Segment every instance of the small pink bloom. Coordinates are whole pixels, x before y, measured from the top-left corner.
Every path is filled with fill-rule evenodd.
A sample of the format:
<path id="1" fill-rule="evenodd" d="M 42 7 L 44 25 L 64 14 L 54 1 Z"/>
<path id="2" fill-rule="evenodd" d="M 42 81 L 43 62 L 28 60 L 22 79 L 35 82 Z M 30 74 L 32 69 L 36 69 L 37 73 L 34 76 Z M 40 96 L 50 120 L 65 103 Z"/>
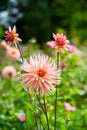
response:
<path id="1" fill-rule="evenodd" d="M 7 53 L 6 53 L 8 58 L 12 60 L 16 60 L 20 58 L 20 53 L 18 49 L 14 47 L 10 47 L 7 51 Z"/>
<path id="2" fill-rule="evenodd" d="M 25 122 L 26 120 L 25 114 L 24 113 L 22 114 L 17 115 L 18 120 L 22 122 Z"/>
<path id="3" fill-rule="evenodd" d="M 50 92 L 56 88 L 52 85 L 55 84 L 59 85 L 60 81 L 60 70 L 57 70 L 57 65 L 52 63 L 50 59 L 49 60 L 48 56 L 43 55 L 39 54 L 38 55 L 34 55 L 30 56 L 30 57 L 29 61 L 27 61 L 25 60 L 22 65 L 21 68 L 21 69 L 25 71 L 25 73 L 21 75 L 21 77 L 24 81 L 25 85 L 25 89 L 29 89 L 31 92 L 31 90 L 35 92 L 36 93 L 42 93 L 40 94 L 44 95 Z"/>
<path id="4" fill-rule="evenodd" d="M 74 45 L 69 44 L 69 50 L 71 53 L 75 52 L 76 48 Z"/>
<path id="5" fill-rule="evenodd" d="M 69 103 L 65 102 L 64 105 L 67 111 L 75 111 L 76 109 L 76 107 L 70 105 Z"/>
<path id="6" fill-rule="evenodd" d="M 55 48 L 55 46 L 54 41 L 48 41 L 47 44 L 49 47 L 54 48 Z"/>
<path id="7" fill-rule="evenodd" d="M 66 68 L 67 65 L 63 60 L 60 64 L 61 69 L 62 68 Z"/>
<path id="8" fill-rule="evenodd" d="M 4 69 L 2 71 L 2 77 L 5 78 L 12 78 L 16 77 L 17 73 L 15 68 L 12 66 L 8 66 L 4 67 Z"/>
<path id="9" fill-rule="evenodd" d="M 54 40 L 55 44 L 55 48 L 57 52 L 61 52 L 60 51 L 64 52 L 64 50 L 68 50 L 69 39 L 68 41 L 66 37 L 66 36 L 62 34 L 56 34 L 58 35 L 53 34 L 53 37 L 55 41 Z"/>
<path id="10" fill-rule="evenodd" d="M 3 59 L 1 57 L 0 59 L 0 63 L 2 63 Z"/>
<path id="11" fill-rule="evenodd" d="M 2 48 L 5 50 L 7 50 L 9 48 L 9 44 L 8 46 L 5 40 L 2 40 L 1 43 Z"/>

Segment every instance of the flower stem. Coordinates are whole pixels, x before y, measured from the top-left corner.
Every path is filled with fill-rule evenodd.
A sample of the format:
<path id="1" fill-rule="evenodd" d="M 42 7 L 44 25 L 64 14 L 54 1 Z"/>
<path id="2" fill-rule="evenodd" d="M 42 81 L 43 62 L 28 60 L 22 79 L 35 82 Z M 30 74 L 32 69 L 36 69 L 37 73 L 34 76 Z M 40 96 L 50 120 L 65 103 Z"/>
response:
<path id="1" fill-rule="evenodd" d="M 55 100 L 55 109 L 54 113 L 55 111 L 54 115 L 55 113 L 54 119 L 55 117 L 54 122 L 54 130 L 56 130 L 56 122 L 57 110 L 57 103 L 58 91 L 57 84 L 56 86 L 56 92 L 55 97 L 56 95 Z M 59 67 L 59 52 L 57 52 L 57 70 Z"/>
<path id="2" fill-rule="evenodd" d="M 20 48 L 19 43 L 17 43 L 18 50 L 19 50 L 22 61 L 23 62 L 24 61 L 21 49 Z"/>
<path id="3" fill-rule="evenodd" d="M 50 130 L 48 117 L 47 112 L 46 104 L 45 97 L 44 95 L 43 97 L 44 105 L 46 118 L 48 130 Z"/>
<path id="4" fill-rule="evenodd" d="M 38 95 L 35 96 L 37 97 L 39 104 L 40 108 L 42 109 L 44 113 L 45 113 L 44 109 L 42 105 L 39 97 L 38 96 Z"/>
<path id="5" fill-rule="evenodd" d="M 39 103 L 39 105 L 45 115 L 45 111 L 42 104 L 40 100 L 40 93 L 39 96 L 36 94 L 37 99 Z M 41 126 L 42 124 L 43 130 L 45 129 L 41 120 L 41 117 L 39 116 Z"/>
<path id="6" fill-rule="evenodd" d="M 35 111 L 34 113 L 34 117 L 37 130 L 38 130 L 38 125 L 36 115 Z M 32 101 L 30 93 L 29 92 L 30 102 L 32 105 Z"/>

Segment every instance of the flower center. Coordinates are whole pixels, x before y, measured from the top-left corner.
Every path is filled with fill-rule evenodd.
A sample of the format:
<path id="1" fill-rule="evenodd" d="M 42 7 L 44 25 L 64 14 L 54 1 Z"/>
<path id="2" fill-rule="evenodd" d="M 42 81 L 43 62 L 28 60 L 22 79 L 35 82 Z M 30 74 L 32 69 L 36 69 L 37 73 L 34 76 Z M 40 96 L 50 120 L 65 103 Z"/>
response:
<path id="1" fill-rule="evenodd" d="M 38 74 L 41 78 L 42 77 L 46 74 L 46 71 L 42 69 L 41 68 L 38 72 Z"/>
<path id="2" fill-rule="evenodd" d="M 10 72 L 8 73 L 9 77 L 12 77 L 12 73 Z"/>
<path id="3" fill-rule="evenodd" d="M 57 38 L 59 39 L 56 39 L 56 43 L 59 45 L 64 45 L 64 42 L 62 38 L 61 39 Z"/>
<path id="4" fill-rule="evenodd" d="M 13 42 L 14 38 L 15 37 L 11 34 L 9 34 L 6 36 L 6 40 L 10 42 Z"/>
<path id="5" fill-rule="evenodd" d="M 14 51 L 13 50 L 12 55 L 15 55 L 17 53 Z"/>

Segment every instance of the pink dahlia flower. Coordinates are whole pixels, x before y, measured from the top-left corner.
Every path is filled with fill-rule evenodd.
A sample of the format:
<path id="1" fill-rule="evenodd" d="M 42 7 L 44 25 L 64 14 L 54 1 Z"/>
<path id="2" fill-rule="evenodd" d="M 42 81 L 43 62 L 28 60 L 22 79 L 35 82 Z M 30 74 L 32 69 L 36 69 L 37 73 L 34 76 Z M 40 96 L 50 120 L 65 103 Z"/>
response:
<path id="1" fill-rule="evenodd" d="M 20 58 L 20 53 L 18 49 L 14 47 L 10 47 L 7 51 L 7 53 L 6 53 L 8 58 L 12 60 L 16 60 Z"/>
<path id="2" fill-rule="evenodd" d="M 55 46 L 54 41 L 48 41 L 47 44 L 49 47 L 54 48 L 55 48 Z"/>
<path id="3" fill-rule="evenodd" d="M 16 69 L 12 66 L 6 66 L 2 71 L 2 77 L 5 78 L 12 78 L 16 77 L 17 74 Z"/>
<path id="4" fill-rule="evenodd" d="M 24 122 L 26 121 L 26 118 L 24 113 L 20 114 L 18 114 L 17 117 L 19 121 Z"/>
<path id="5" fill-rule="evenodd" d="M 38 55 L 34 55 L 30 56 L 30 57 L 29 61 L 24 61 L 21 67 L 21 69 L 25 71 L 25 73 L 21 75 L 21 77 L 24 81 L 25 85 L 25 89 L 31 88 L 28 90 L 33 91 L 36 93 L 42 93 L 40 94 L 44 95 L 48 93 L 52 90 L 54 90 L 54 88 L 53 84 L 59 85 L 60 81 L 60 70 L 57 70 L 57 68 L 56 64 L 51 63 L 51 61 L 48 57 L 48 56 L 43 55 L 39 54 Z"/>
<path id="6" fill-rule="evenodd" d="M 76 107 L 70 105 L 69 103 L 65 102 L 64 104 L 67 111 L 71 111 L 69 110 L 74 111 L 76 110 Z"/>
<path id="7" fill-rule="evenodd" d="M 66 36 L 62 34 L 56 34 L 58 35 L 53 34 L 53 39 L 54 37 L 55 43 L 54 41 L 56 51 L 59 52 L 61 51 L 64 52 L 64 50 L 68 50 L 68 49 L 69 40 L 67 40 Z"/>

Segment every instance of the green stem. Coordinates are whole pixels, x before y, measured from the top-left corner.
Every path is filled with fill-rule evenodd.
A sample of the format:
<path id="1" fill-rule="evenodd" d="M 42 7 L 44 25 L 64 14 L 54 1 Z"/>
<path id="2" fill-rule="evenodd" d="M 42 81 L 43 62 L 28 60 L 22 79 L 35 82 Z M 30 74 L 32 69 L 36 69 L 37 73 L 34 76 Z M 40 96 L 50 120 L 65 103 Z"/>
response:
<path id="1" fill-rule="evenodd" d="M 36 94 L 37 99 L 39 103 L 39 105 L 45 115 L 45 111 L 42 104 L 40 100 L 40 93 L 39 96 Z M 41 126 L 42 124 L 43 130 L 45 130 L 45 129 L 41 120 L 41 117 L 39 116 Z"/>
<path id="2" fill-rule="evenodd" d="M 37 97 L 39 104 L 40 108 L 42 109 L 44 113 L 45 113 L 44 109 L 42 105 L 39 97 L 38 96 L 38 95 L 35 96 Z"/>
<path id="3" fill-rule="evenodd" d="M 34 117 L 37 130 L 38 130 L 38 125 L 37 120 L 36 116 L 37 118 L 35 111 L 34 113 Z M 32 101 L 30 93 L 29 92 L 30 100 L 31 105 L 32 103 Z"/>
<path id="4" fill-rule="evenodd" d="M 22 61 L 23 63 L 24 60 L 22 54 L 22 52 L 20 48 L 19 43 L 17 43 L 18 50 L 19 50 Z"/>
<path id="5" fill-rule="evenodd" d="M 44 105 L 46 118 L 48 130 L 50 130 L 48 117 L 47 112 L 46 104 L 45 97 L 44 95 L 43 97 Z"/>
<path id="6" fill-rule="evenodd" d="M 54 121 L 54 130 L 56 130 L 56 122 L 57 110 L 57 103 L 58 91 L 57 86 L 56 84 L 56 88 L 55 101 L 55 109 L 54 113 L 55 111 L 54 115 L 55 113 L 54 118 L 55 118 Z M 57 52 L 57 70 L 59 67 L 59 52 Z"/>

